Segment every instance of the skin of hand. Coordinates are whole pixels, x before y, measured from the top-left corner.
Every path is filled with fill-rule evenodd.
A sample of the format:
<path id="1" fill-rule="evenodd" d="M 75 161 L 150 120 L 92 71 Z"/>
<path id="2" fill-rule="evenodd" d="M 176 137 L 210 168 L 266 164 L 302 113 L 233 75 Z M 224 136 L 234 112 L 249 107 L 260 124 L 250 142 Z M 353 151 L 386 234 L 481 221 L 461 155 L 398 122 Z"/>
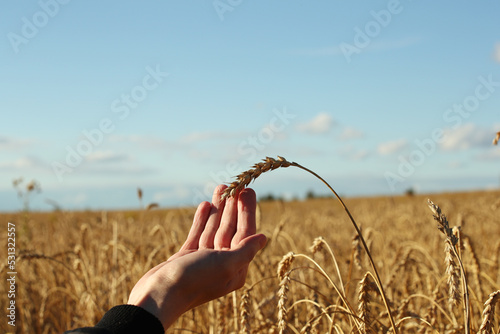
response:
<path id="1" fill-rule="evenodd" d="M 240 288 L 244 285 L 248 267 L 257 252 L 265 246 L 267 239 L 263 234 L 256 234 L 256 222 L 255 218 L 256 204 L 256 195 L 252 189 L 246 188 L 234 197 L 220 200 L 222 193 L 228 187 L 220 184 L 213 193 L 212 203 L 202 202 L 198 207 L 194 217 L 191 229 L 185 242 L 178 252 L 146 273 L 135 285 L 129 297 L 128 304 L 139 306 L 156 316 L 162 323 L 165 330 L 173 324 L 177 318 L 190 309 Z"/>

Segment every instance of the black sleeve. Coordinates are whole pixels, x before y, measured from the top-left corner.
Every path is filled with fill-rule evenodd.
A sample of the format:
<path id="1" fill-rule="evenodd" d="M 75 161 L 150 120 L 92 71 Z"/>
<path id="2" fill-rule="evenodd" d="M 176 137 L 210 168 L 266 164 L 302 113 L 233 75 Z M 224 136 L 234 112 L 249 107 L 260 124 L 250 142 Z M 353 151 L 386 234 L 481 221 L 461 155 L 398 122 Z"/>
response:
<path id="1" fill-rule="evenodd" d="M 95 326 L 76 329 L 65 332 L 65 334 L 135 334 L 139 333 L 158 334 L 164 334 L 164 329 L 160 321 L 153 315 L 140 307 L 132 305 L 121 305 L 111 308 Z"/>

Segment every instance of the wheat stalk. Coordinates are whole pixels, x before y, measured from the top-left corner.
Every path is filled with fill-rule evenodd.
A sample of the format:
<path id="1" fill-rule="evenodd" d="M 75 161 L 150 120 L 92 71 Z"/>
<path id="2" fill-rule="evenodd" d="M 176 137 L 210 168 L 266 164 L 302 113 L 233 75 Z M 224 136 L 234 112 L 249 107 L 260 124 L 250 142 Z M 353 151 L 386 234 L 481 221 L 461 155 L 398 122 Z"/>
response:
<path id="1" fill-rule="evenodd" d="M 252 168 L 239 174 L 234 182 L 231 183 L 225 190 L 221 196 L 221 200 L 233 196 L 246 187 L 263 173 L 280 168 L 284 168 L 292 166 L 302 169 L 312 174 L 320 180 L 330 189 L 342 206 L 352 223 L 369 258 L 371 266 L 375 275 L 376 282 L 378 286 L 391 323 L 392 328 L 394 333 L 397 334 L 398 331 L 392 315 L 391 309 L 387 300 L 382 284 L 381 280 L 368 247 L 361 233 L 361 231 L 345 204 L 335 190 L 320 176 L 313 171 L 295 162 L 289 162 L 284 157 L 278 156 L 277 160 L 267 156 L 262 162 L 254 164 Z"/>
<path id="2" fill-rule="evenodd" d="M 337 260 L 333 251 L 329 245 L 324 238 L 320 236 L 314 239 L 313 244 L 310 248 L 311 252 L 314 254 L 322 250 L 325 245 L 334 263 L 337 273 L 342 291 L 345 296 L 347 296 L 346 291 L 340 271 L 340 269 Z"/>
<path id="3" fill-rule="evenodd" d="M 361 253 L 361 246 L 360 239 L 358 234 L 357 234 L 353 237 L 352 242 L 353 261 L 358 270 L 362 270 Z"/>
<path id="4" fill-rule="evenodd" d="M 474 280 L 477 287 L 477 297 L 479 300 L 483 300 L 483 292 L 480 274 L 481 270 L 481 266 L 475 250 L 474 244 L 468 236 L 466 236 L 462 239 L 464 239 L 464 245 L 465 247 L 469 252 L 471 256 L 471 260 L 472 262 L 471 267 Z"/>

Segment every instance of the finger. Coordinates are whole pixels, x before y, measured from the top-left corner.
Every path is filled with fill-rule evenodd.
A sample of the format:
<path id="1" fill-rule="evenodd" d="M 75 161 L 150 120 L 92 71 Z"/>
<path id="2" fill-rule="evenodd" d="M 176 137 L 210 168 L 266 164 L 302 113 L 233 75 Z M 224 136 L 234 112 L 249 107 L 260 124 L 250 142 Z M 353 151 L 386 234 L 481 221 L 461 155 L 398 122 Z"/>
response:
<path id="1" fill-rule="evenodd" d="M 250 263 L 258 251 L 264 248 L 267 242 L 267 237 L 263 234 L 255 234 L 248 237 L 241 241 L 239 246 L 236 248 L 236 252 L 238 255 L 238 261 L 242 263 Z"/>
<path id="2" fill-rule="evenodd" d="M 237 197 L 229 197 L 226 201 L 222 215 L 220 225 L 214 239 L 214 249 L 220 250 L 230 248 L 233 237 L 236 231 L 237 223 Z"/>
<path id="3" fill-rule="evenodd" d="M 239 193 L 237 206 L 238 205 L 237 223 L 236 232 L 232 240 L 231 245 L 231 249 L 237 245 L 244 239 L 251 235 L 256 234 L 256 195 L 252 188 L 246 188 Z"/>
<path id="4" fill-rule="evenodd" d="M 199 245 L 199 240 L 205 228 L 211 208 L 211 203 L 207 202 L 201 202 L 196 211 L 193 219 L 193 223 L 190 230 L 186 240 L 180 250 L 194 249 L 198 249 Z"/>
<path id="5" fill-rule="evenodd" d="M 224 191 L 228 187 L 225 185 L 218 185 L 214 191 L 212 199 L 212 203 L 210 213 L 205 228 L 200 237 L 199 244 L 199 249 L 208 248 L 214 248 L 214 239 L 217 231 L 219 227 L 221 218 L 225 203 L 225 199 L 221 201 L 221 197 Z"/>

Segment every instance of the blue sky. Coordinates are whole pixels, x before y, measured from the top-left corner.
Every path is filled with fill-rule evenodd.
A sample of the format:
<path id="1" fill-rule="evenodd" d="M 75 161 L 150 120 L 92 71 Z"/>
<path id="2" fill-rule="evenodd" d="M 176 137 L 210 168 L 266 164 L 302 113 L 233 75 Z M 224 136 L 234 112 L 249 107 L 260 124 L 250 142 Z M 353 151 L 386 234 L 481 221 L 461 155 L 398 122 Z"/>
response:
<path id="1" fill-rule="evenodd" d="M 12 179 L 37 180 L 43 191 L 30 199 L 32 209 L 50 210 L 53 202 L 65 209 L 102 209 L 138 207 L 137 186 L 144 190 L 144 203 L 157 202 L 162 206 L 193 205 L 210 197 L 211 189 L 266 156 L 282 155 L 318 172 L 340 193 L 349 196 L 403 193 L 407 188 L 428 192 L 499 188 L 500 178 L 500 148 L 491 144 L 500 126 L 500 2 L 441 1 L 372 1 L 368 2 L 304 1 L 97 1 L 40 0 L 27 3 L 5 2 L 1 12 L 0 108 L 2 119 L 0 130 L 0 210 L 17 210 L 23 207 L 12 185 Z M 290 168 L 262 176 L 253 186 L 259 195 L 303 196 L 306 192 L 327 193 L 323 185 L 305 172 Z"/>

